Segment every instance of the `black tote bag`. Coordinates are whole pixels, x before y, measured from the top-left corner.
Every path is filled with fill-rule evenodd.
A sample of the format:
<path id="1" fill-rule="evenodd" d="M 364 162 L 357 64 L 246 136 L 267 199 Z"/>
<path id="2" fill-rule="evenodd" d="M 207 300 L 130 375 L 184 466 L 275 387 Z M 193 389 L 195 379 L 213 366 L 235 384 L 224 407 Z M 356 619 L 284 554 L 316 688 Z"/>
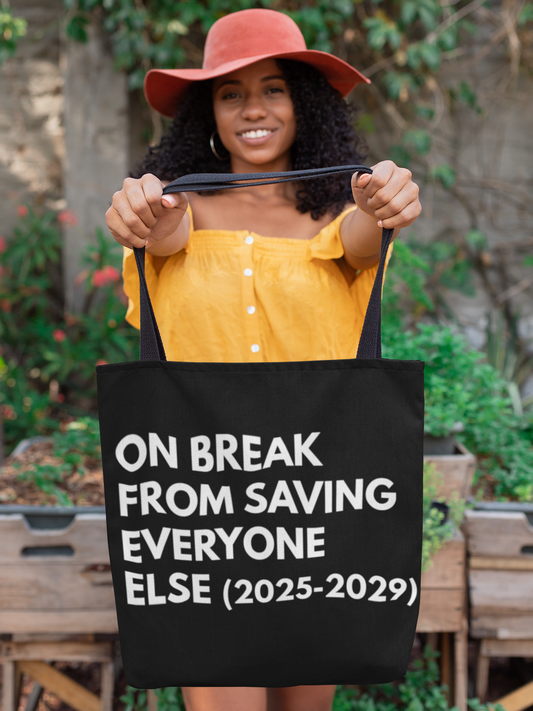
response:
<path id="1" fill-rule="evenodd" d="M 277 687 L 298 685 L 387 683 L 403 676 L 407 670 L 419 612 L 422 538 L 424 363 L 381 358 L 381 293 L 384 265 L 393 230 L 383 230 L 381 257 L 356 359 L 323 361 L 244 363 L 167 362 L 144 277 L 144 249 L 134 249 L 139 272 L 141 301 L 140 361 L 96 366 L 109 550 L 126 683 L 140 689 L 170 686 L 248 686 Z M 371 169 L 359 165 L 266 175 L 200 175 L 183 177 L 165 187 L 165 192 L 216 189 L 262 183 Z"/>

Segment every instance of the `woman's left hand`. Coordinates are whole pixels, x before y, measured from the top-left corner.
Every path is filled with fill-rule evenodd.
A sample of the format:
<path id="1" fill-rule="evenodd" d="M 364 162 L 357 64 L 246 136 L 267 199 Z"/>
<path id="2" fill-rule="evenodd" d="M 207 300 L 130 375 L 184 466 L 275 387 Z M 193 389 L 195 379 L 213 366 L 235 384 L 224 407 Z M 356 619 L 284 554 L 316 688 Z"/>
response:
<path id="1" fill-rule="evenodd" d="M 352 190 L 355 201 L 359 209 L 377 220 L 378 226 L 390 229 L 400 229 L 413 223 L 421 212 L 421 205 L 419 199 L 419 188 L 412 180 L 412 173 L 407 169 L 398 167 L 394 162 L 387 160 L 372 166 L 373 171 L 372 175 L 359 173 L 355 173 L 352 177 Z"/>

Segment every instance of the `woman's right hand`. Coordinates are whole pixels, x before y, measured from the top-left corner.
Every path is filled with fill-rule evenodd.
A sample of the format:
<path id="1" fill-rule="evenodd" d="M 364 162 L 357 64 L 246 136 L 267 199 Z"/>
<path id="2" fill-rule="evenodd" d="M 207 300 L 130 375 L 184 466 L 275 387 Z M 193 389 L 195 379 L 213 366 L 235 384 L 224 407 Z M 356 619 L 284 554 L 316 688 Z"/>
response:
<path id="1" fill-rule="evenodd" d="M 123 181 L 123 189 L 114 193 L 111 206 L 106 213 L 106 222 L 114 239 L 122 245 L 129 248 L 146 246 L 148 248 L 160 242 L 176 232 L 187 210 L 188 202 L 186 193 L 176 193 L 163 196 L 164 183 L 148 172 L 139 179 L 127 178 Z"/>

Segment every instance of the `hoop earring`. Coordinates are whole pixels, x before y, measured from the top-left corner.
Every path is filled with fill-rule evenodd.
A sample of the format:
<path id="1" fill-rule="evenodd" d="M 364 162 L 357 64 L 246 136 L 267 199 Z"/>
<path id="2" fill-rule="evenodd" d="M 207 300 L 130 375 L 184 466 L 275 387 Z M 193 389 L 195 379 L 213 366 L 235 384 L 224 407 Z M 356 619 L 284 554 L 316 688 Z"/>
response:
<path id="1" fill-rule="evenodd" d="M 228 159 L 230 154 L 229 155 L 229 151 L 226 157 L 222 156 L 217 152 L 214 141 L 216 134 L 217 136 L 217 131 L 213 131 L 213 132 L 210 137 L 209 143 L 212 151 L 216 158 L 221 161 L 224 161 Z"/>

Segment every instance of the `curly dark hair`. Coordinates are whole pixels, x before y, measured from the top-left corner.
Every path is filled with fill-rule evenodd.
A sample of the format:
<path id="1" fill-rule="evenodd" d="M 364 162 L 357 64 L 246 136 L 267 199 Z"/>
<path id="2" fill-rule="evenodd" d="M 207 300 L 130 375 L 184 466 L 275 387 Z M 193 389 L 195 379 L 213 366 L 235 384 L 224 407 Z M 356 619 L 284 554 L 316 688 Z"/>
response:
<path id="1" fill-rule="evenodd" d="M 354 129 L 355 111 L 329 83 L 321 72 L 308 64 L 293 60 L 275 59 L 284 74 L 293 104 L 296 120 L 296 138 L 292 148 L 292 166 L 294 170 L 361 163 L 367 156 L 366 146 Z M 170 127 L 157 146 L 150 147 L 146 155 L 131 171 L 130 177 L 138 178 L 149 171 L 162 180 L 173 180 L 182 175 L 201 172 L 231 172 L 230 161 L 219 161 L 211 151 L 209 140 L 216 126 L 212 105 L 212 80 L 191 83 L 184 95 Z M 328 211 L 337 216 L 353 198 L 349 175 L 319 178 L 305 181 L 297 192 L 297 209 L 302 213 L 310 212 L 313 219 L 317 220 Z M 220 144 L 217 149 L 221 154 L 224 149 Z"/>

